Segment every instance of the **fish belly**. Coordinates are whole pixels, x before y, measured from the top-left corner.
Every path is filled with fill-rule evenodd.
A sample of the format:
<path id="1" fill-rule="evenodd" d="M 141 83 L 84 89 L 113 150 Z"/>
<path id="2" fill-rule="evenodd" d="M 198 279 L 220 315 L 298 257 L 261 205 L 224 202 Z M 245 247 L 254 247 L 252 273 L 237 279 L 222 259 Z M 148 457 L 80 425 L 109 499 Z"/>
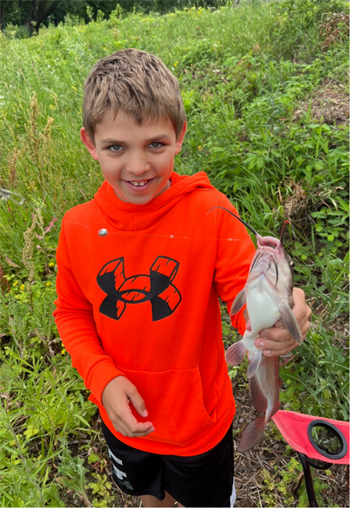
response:
<path id="1" fill-rule="evenodd" d="M 255 340 L 261 330 L 273 326 L 280 317 L 279 302 L 276 298 L 276 296 L 264 277 L 262 276 L 259 281 L 259 283 L 249 290 L 247 298 L 247 307 L 252 329 L 249 335 L 252 340 Z"/>

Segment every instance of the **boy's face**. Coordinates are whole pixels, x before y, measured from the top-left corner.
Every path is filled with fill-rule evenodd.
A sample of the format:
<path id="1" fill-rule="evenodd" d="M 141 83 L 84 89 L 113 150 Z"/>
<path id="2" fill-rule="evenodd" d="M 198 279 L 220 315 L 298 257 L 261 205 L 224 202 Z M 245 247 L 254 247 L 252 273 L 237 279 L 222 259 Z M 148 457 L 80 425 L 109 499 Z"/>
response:
<path id="1" fill-rule="evenodd" d="M 170 120 L 163 117 L 156 121 L 145 121 L 142 125 L 138 125 L 133 117 L 120 112 L 114 120 L 110 113 L 96 126 L 94 140 L 94 144 L 83 127 L 81 131 L 81 139 L 94 159 L 99 161 L 104 178 L 113 188 L 115 193 L 122 201 L 138 205 L 146 204 L 169 188 L 170 184 L 169 178 L 173 169 L 175 155 L 180 151 L 186 130 L 186 124 L 177 140 L 174 128 Z"/>

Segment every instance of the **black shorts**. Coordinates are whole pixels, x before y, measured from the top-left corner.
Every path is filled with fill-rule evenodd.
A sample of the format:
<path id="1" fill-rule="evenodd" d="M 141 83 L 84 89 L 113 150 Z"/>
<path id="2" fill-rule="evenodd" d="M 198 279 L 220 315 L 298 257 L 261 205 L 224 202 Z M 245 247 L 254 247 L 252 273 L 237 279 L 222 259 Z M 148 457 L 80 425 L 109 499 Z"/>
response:
<path id="1" fill-rule="evenodd" d="M 233 506 L 235 499 L 235 492 L 233 476 L 234 472 L 233 445 L 232 426 L 219 444 L 209 451 L 199 455 L 187 457 L 171 455 L 159 455 L 138 450 L 127 445 L 118 440 L 102 421 L 102 430 L 107 442 L 109 454 L 112 462 L 114 480 L 121 490 L 128 494 L 136 496 L 145 495 L 151 495 L 160 500 L 164 499 L 166 490 L 177 501 L 187 507 L 228 507 Z"/>

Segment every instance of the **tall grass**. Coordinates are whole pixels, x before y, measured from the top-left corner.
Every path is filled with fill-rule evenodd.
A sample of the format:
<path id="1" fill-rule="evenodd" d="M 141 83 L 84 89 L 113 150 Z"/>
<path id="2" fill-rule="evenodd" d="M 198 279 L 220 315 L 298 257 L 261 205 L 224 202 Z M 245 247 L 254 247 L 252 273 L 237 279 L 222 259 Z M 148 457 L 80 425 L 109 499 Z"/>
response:
<path id="1" fill-rule="evenodd" d="M 348 149 L 346 125 L 315 118 L 311 100 L 323 90 L 330 97 L 346 97 L 347 35 L 340 20 L 337 37 L 327 46 L 321 27 L 327 12 L 342 13 L 344 2 L 285 1 L 280 3 L 255 2 L 234 8 L 231 3 L 219 9 L 186 9 L 161 16 L 132 14 L 122 18 L 118 10 L 107 20 L 76 25 L 70 23 L 41 31 L 40 36 L 22 40 L 0 37 L 1 76 L 0 81 L 0 187 L 13 191 L 13 198 L 0 201 L 0 397 L 0 506 L 56 506 L 83 505 L 106 506 L 115 503 L 114 492 L 104 472 L 106 462 L 99 441 L 96 411 L 62 346 L 52 317 L 56 268 L 55 253 L 62 216 L 69 208 L 92 198 L 102 180 L 99 169 L 78 138 L 82 114 L 82 90 L 85 77 L 96 60 L 121 48 L 134 47 L 158 54 L 179 79 L 190 128 L 181 154 L 176 158 L 176 170 L 187 175 L 205 169 L 214 184 L 231 198 L 245 219 L 262 234 L 279 234 L 282 222 L 289 217 L 294 227 L 287 248 L 295 260 L 297 284 L 303 287 L 314 310 L 314 327 L 296 362 L 287 364 L 281 373 L 285 383 L 282 398 L 292 409 L 340 419 L 348 418 L 347 384 L 348 366 L 344 328 L 347 311 L 347 289 Z M 302 114 L 295 115 L 306 102 Z M 88 473 L 87 464 L 95 466 Z"/>

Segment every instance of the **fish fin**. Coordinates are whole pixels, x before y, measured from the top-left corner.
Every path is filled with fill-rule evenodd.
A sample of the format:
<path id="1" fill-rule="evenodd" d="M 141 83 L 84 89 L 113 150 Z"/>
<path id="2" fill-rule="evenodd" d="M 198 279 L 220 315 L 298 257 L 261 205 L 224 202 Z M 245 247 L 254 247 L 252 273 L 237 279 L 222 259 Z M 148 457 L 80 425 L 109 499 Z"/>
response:
<path id="1" fill-rule="evenodd" d="M 259 416 L 255 419 L 247 426 L 242 435 L 237 449 L 240 453 L 248 450 L 258 443 L 262 437 L 266 426 L 265 420 L 265 416 Z"/>
<path id="2" fill-rule="evenodd" d="M 243 307 L 246 302 L 246 298 L 245 289 L 242 289 L 237 295 L 233 303 L 231 308 L 230 315 L 234 315 Z"/>
<path id="3" fill-rule="evenodd" d="M 247 371 L 247 375 L 248 379 L 252 378 L 255 374 L 260 364 L 260 362 L 262 358 L 262 350 L 259 350 L 259 351 L 255 353 L 252 359 L 249 364 L 248 370 Z"/>
<path id="4" fill-rule="evenodd" d="M 252 399 L 254 407 L 259 413 L 263 413 L 267 410 L 268 402 L 268 401 L 265 395 L 262 390 L 261 384 L 259 383 L 258 378 L 257 376 L 254 376 L 250 378 L 249 382 L 249 386 Z"/>
<path id="5" fill-rule="evenodd" d="M 243 338 L 242 340 L 234 344 L 227 350 L 226 355 L 226 362 L 230 365 L 239 365 L 243 360 L 247 351 L 243 343 Z"/>
<path id="6" fill-rule="evenodd" d="M 279 310 L 281 314 L 281 318 L 286 328 L 292 336 L 295 341 L 300 345 L 302 344 L 302 334 L 298 323 L 291 309 L 288 305 L 283 304 L 279 306 Z"/>

